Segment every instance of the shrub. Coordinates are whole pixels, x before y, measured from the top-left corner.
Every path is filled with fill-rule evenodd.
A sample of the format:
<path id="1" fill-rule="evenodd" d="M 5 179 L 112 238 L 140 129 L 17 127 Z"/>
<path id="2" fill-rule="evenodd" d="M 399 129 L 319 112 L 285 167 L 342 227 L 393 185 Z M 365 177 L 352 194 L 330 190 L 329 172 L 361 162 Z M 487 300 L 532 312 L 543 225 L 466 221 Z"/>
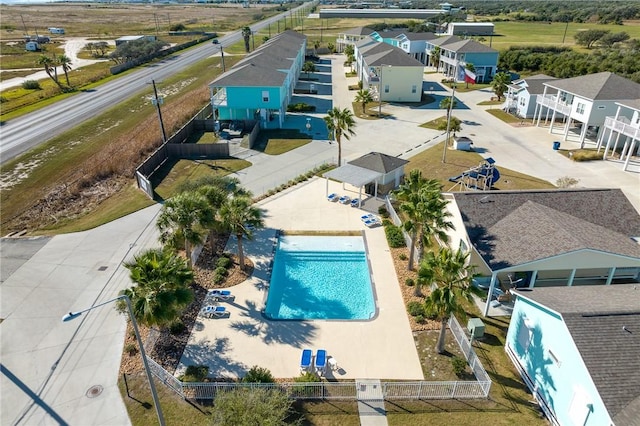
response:
<path id="1" fill-rule="evenodd" d="M 402 253 L 399 255 L 399 259 L 403 261 L 407 260 L 408 257 L 407 256 L 405 253 Z"/>
<path id="2" fill-rule="evenodd" d="M 243 378 L 241 382 L 250 383 L 275 383 L 275 380 L 270 371 L 270 370 L 256 365 L 251 368 Z"/>
<path id="3" fill-rule="evenodd" d="M 405 280 L 405 284 L 410 287 L 413 287 L 415 284 L 414 280 L 412 278 L 408 278 Z"/>
<path id="4" fill-rule="evenodd" d="M 124 350 L 129 356 L 131 356 L 135 355 L 138 351 L 137 345 L 133 343 L 129 343 L 125 345 Z"/>
<path id="5" fill-rule="evenodd" d="M 294 378 L 294 382 L 301 383 L 310 383 L 321 382 L 321 378 L 312 372 L 308 371 L 299 376 Z"/>
<path id="6" fill-rule="evenodd" d="M 458 356 L 454 356 L 451 360 L 452 367 L 455 374 L 459 377 L 460 377 L 465 370 L 467 365 L 467 363 L 465 359 Z"/>
<path id="7" fill-rule="evenodd" d="M 9 101 L 8 100 L 5 96 L 0 96 L 0 103 L 4 103 Z"/>
<path id="8" fill-rule="evenodd" d="M 224 277 L 225 276 L 228 274 L 226 267 L 218 266 L 214 271 L 215 275 L 220 275 Z"/>
<path id="9" fill-rule="evenodd" d="M 577 151 L 572 151 L 572 155 L 569 157 L 578 162 L 587 161 L 602 160 L 603 154 L 596 151 L 588 150 L 575 150 Z"/>
<path id="10" fill-rule="evenodd" d="M 173 32 L 184 31 L 186 30 L 186 26 L 184 24 L 180 23 L 179 23 L 171 26 L 169 30 Z"/>
<path id="11" fill-rule="evenodd" d="M 290 112 L 315 112 L 316 108 L 314 105 L 310 105 L 305 103 L 297 103 L 293 104 L 289 104 L 287 107 L 287 111 Z"/>
<path id="12" fill-rule="evenodd" d="M 378 209 L 378 214 L 385 218 L 387 218 L 389 217 L 389 213 L 386 207 L 387 206 L 381 205 Z"/>
<path id="13" fill-rule="evenodd" d="M 26 90 L 41 90 L 41 87 L 38 81 L 32 80 L 25 80 L 22 84 L 22 88 Z"/>
<path id="14" fill-rule="evenodd" d="M 185 382 L 203 382 L 207 376 L 209 371 L 209 367 L 204 365 L 192 365 L 188 366 L 184 374 L 178 377 L 178 380 Z"/>
<path id="15" fill-rule="evenodd" d="M 423 315 L 418 315 L 414 317 L 416 321 L 416 322 L 421 324 L 424 323 L 425 319 Z"/>
<path id="16" fill-rule="evenodd" d="M 415 301 L 412 301 L 407 304 L 407 309 L 410 315 L 414 317 L 420 316 L 424 316 L 425 310 L 423 304 L 419 302 Z"/>
<path id="17" fill-rule="evenodd" d="M 178 319 L 174 321 L 169 325 L 169 329 L 170 333 L 176 335 L 182 333 L 185 329 L 186 327 L 182 321 L 182 320 Z"/>
<path id="18" fill-rule="evenodd" d="M 385 232 L 388 243 L 390 247 L 394 248 L 405 247 L 406 245 L 401 229 L 397 226 L 391 224 L 385 227 Z"/>
<path id="19" fill-rule="evenodd" d="M 219 274 L 215 273 L 213 279 L 214 284 L 218 284 L 222 283 L 225 279 L 226 278 L 226 274 L 223 275 Z"/>
<path id="20" fill-rule="evenodd" d="M 293 412 L 292 401 L 287 394 L 278 390 L 260 389 L 236 389 L 226 392 L 217 392 L 214 402 L 215 409 L 212 414 L 210 424 L 219 425 L 301 425 L 300 419 L 291 419 Z"/>
<path id="21" fill-rule="evenodd" d="M 216 265 L 219 268 L 224 268 L 226 269 L 230 267 L 231 265 L 231 260 L 227 257 L 223 257 L 225 256 L 221 257 L 217 260 Z"/>

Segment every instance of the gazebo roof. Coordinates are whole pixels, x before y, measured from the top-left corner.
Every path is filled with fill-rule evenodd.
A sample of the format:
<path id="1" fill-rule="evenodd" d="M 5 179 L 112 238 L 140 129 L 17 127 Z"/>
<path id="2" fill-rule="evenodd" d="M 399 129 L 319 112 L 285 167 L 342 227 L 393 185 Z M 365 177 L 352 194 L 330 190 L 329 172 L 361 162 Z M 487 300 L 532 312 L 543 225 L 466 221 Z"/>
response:
<path id="1" fill-rule="evenodd" d="M 352 185 L 356 187 L 361 187 L 381 177 L 384 174 L 351 164 L 347 164 L 337 168 L 323 174 L 323 177 L 332 179 Z"/>

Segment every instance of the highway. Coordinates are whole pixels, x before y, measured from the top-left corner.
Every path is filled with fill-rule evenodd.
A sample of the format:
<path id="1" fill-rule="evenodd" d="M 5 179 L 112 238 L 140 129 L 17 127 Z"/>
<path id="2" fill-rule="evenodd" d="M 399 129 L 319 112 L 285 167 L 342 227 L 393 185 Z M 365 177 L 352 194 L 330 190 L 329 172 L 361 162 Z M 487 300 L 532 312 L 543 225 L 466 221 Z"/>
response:
<path id="1" fill-rule="evenodd" d="M 10 120 L 0 125 L 0 165 L 76 126 L 84 121 L 100 114 L 143 90 L 150 90 L 149 84 L 152 80 L 161 81 L 208 57 L 219 54 L 221 46 L 230 45 L 242 40 L 241 29 L 219 38 L 220 45 L 208 43 L 175 54 L 151 66 L 141 67 L 136 71 L 99 86 L 93 90 L 79 93 L 69 98 L 15 119 Z M 288 11 L 251 25 L 252 32 L 258 31 L 292 13 Z M 309 6 L 305 3 L 292 11 Z"/>

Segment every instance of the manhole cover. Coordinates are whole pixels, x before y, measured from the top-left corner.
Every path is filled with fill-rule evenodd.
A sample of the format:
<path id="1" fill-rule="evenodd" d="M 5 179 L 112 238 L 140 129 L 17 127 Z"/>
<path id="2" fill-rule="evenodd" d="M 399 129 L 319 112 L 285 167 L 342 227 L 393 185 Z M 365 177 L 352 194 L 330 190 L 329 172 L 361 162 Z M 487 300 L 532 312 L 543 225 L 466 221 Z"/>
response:
<path id="1" fill-rule="evenodd" d="M 98 396 L 102 393 L 103 389 L 104 388 L 100 385 L 95 385 L 88 389 L 87 393 L 86 391 L 86 396 L 90 398 L 94 398 Z"/>

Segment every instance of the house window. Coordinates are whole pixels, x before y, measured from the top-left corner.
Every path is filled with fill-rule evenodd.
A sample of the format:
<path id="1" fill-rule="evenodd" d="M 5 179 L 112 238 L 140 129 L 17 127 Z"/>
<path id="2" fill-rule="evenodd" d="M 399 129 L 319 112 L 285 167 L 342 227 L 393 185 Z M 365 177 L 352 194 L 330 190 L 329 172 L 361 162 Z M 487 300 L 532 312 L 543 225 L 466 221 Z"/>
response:
<path id="1" fill-rule="evenodd" d="M 416 85 L 412 85 L 412 89 L 411 93 L 416 93 L 417 91 L 417 87 Z"/>
<path id="2" fill-rule="evenodd" d="M 583 103 L 578 102 L 577 105 L 576 112 L 579 114 L 584 114 L 585 108 L 585 104 Z"/>
<path id="3" fill-rule="evenodd" d="M 385 85 L 384 90 L 385 93 L 389 93 L 389 85 Z"/>
<path id="4" fill-rule="evenodd" d="M 262 91 L 262 101 L 265 102 L 269 102 L 269 92 L 267 91 Z"/>
<path id="5" fill-rule="evenodd" d="M 521 106 L 525 106 L 525 101 L 526 101 L 524 97 L 519 97 L 519 105 Z"/>

